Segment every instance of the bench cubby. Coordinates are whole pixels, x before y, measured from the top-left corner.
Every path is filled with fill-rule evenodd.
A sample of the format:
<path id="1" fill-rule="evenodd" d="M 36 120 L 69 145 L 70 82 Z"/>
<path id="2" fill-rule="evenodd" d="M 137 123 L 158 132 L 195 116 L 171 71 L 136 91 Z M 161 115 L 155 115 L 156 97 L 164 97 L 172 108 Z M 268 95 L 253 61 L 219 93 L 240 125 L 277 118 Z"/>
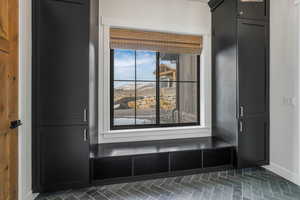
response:
<path id="1" fill-rule="evenodd" d="M 174 176 L 184 174 L 190 174 L 209 171 L 215 169 L 226 169 L 233 168 L 233 156 L 234 148 L 233 146 L 213 137 L 206 137 L 204 138 L 172 140 L 157 141 L 139 142 L 123 143 L 107 144 L 101 144 L 92 148 L 93 152 L 91 155 L 91 170 L 92 182 L 101 184 L 126 182 L 158 177 L 163 177 Z"/>

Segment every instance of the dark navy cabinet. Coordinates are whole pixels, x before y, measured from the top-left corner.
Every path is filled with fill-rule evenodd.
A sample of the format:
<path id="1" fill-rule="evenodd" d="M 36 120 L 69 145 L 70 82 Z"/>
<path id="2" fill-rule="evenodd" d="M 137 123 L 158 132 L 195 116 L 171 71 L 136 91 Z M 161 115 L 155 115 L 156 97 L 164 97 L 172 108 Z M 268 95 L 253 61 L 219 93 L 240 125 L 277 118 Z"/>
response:
<path id="1" fill-rule="evenodd" d="M 268 24 L 264 21 L 238 19 L 238 44 L 237 48 L 238 64 L 238 93 L 239 111 L 238 115 L 239 120 L 238 155 L 238 162 L 240 167 L 253 166 L 266 163 L 268 159 L 267 155 L 268 151 L 268 141 L 269 125 L 268 121 L 269 111 L 269 84 L 268 45 L 269 41 Z"/>
<path id="2" fill-rule="evenodd" d="M 213 98 L 212 115 L 213 135 L 226 141 L 236 146 L 236 165 L 240 168 L 264 165 L 269 163 L 269 19 L 269 1 L 265 0 L 213 0 L 208 4 L 213 5 L 212 10 L 212 89 Z"/>
<path id="3" fill-rule="evenodd" d="M 93 60 L 96 56 L 90 54 L 97 54 L 95 46 L 91 52 L 90 48 L 93 44 L 91 41 L 93 38 L 91 22 L 95 23 L 98 20 L 94 18 L 99 13 L 91 11 L 98 7 L 93 0 L 33 0 L 33 99 L 33 190 L 36 192 L 52 191 L 77 187 L 88 186 L 90 182 L 90 172 L 89 157 L 91 140 L 90 135 L 91 118 L 94 117 L 90 114 L 91 106 L 91 93 L 90 80 L 94 80 L 90 73 Z"/>

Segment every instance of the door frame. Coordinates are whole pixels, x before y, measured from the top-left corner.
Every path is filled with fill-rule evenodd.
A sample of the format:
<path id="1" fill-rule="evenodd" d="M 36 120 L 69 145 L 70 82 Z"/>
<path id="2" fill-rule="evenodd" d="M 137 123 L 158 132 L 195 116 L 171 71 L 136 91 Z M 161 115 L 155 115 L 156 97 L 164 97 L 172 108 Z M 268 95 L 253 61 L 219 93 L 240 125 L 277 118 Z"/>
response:
<path id="1" fill-rule="evenodd" d="M 31 74 L 32 66 L 31 68 L 32 60 L 31 58 L 32 54 L 31 50 L 32 38 L 32 0 L 19 0 L 19 117 L 22 121 L 23 125 L 19 127 L 19 167 L 18 171 L 19 173 L 18 182 L 19 192 L 18 196 L 19 200 L 30 200 L 35 198 L 38 194 L 33 194 L 32 189 L 32 164 L 31 166 L 32 152 L 31 144 L 32 140 L 31 133 L 32 132 L 31 125 Z"/>

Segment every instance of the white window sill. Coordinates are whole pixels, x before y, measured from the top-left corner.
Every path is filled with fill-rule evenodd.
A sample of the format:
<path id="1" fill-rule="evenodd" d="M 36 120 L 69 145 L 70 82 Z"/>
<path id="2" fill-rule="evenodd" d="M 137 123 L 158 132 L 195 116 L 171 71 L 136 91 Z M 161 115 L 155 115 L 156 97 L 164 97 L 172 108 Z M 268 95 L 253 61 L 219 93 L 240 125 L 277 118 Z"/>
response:
<path id="1" fill-rule="evenodd" d="M 119 130 L 114 130 L 110 131 L 100 134 L 99 142 L 102 143 L 125 142 L 136 141 L 154 140 L 173 139 L 185 138 L 206 137 L 211 136 L 211 129 L 210 127 L 198 126 L 189 126 L 185 127 L 178 127 L 156 128 L 139 129 Z"/>
<path id="2" fill-rule="evenodd" d="M 112 130 L 105 134 L 114 134 L 127 133 L 131 133 L 148 132 L 161 132 L 182 130 L 195 130 L 193 129 L 201 130 L 208 129 L 208 127 L 198 126 L 184 126 L 180 127 L 170 127 L 154 128 L 136 129 L 117 130 Z"/>

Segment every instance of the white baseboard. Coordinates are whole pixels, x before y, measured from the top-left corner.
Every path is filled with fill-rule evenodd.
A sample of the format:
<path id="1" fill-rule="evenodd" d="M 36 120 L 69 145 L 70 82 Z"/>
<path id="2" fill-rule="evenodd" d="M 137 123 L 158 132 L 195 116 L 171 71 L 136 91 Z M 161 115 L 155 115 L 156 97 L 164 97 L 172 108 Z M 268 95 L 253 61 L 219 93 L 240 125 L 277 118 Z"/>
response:
<path id="1" fill-rule="evenodd" d="M 274 163 L 270 163 L 270 165 L 266 166 L 263 167 L 268 170 L 269 170 L 278 175 L 296 184 L 300 186 L 300 178 L 299 174 L 292 172 L 289 170 L 281 166 Z"/>

